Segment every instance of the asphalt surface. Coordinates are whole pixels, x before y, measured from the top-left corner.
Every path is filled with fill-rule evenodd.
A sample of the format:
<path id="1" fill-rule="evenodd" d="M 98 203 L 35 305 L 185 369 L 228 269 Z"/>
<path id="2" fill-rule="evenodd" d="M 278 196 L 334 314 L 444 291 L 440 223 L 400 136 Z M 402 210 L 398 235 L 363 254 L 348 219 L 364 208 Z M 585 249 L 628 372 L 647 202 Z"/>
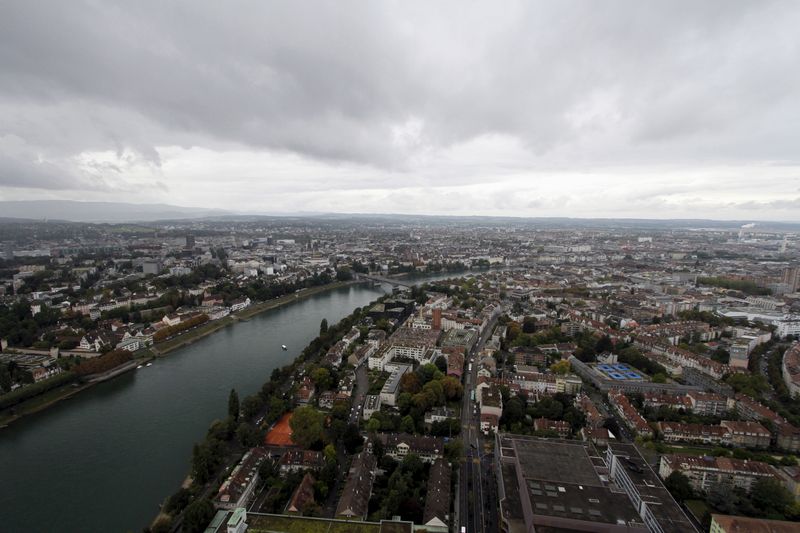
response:
<path id="1" fill-rule="evenodd" d="M 464 374 L 464 392 L 461 415 L 461 435 L 464 446 L 464 454 L 459 470 L 459 477 L 457 485 L 458 499 L 457 522 L 457 531 L 461 531 L 460 527 L 465 527 L 467 532 L 497 531 L 497 503 L 496 483 L 492 468 L 491 455 L 487 454 L 484 445 L 491 447 L 492 441 L 485 442 L 480 429 L 480 416 L 476 409 L 477 404 L 470 399 L 477 383 L 478 364 L 475 356 L 483 348 L 495 325 L 500 313 L 497 313 L 469 353 L 465 365 L 472 363 L 472 371 Z"/>

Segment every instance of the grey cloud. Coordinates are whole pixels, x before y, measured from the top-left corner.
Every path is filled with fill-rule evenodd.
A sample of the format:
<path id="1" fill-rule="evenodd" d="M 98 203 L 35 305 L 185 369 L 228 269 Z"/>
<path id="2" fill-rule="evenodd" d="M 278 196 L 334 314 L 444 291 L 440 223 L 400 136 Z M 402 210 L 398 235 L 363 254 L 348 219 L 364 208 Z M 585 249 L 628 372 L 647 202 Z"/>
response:
<path id="1" fill-rule="evenodd" d="M 293 2 L 29 2 L 19 0 L 0 4 L 0 135 L 16 135 L 54 162 L 86 150 L 130 151 L 158 166 L 157 146 L 247 147 L 290 152 L 331 162 L 341 161 L 406 172 L 421 151 L 462 143 L 483 135 L 498 134 L 519 138 L 538 164 L 599 165 L 656 165 L 666 162 L 796 160 L 800 102 L 791 96 L 800 88 L 799 6 L 794 2 L 682 1 L 655 4 L 636 1 L 583 2 L 441 3 L 318 2 L 311 5 Z M 77 188 L 98 183 L 69 177 L 17 156 L 0 177 L 0 185 Z M 396 143 L 396 129 L 411 120 L 420 121 L 420 142 Z M 118 169 L 99 168 L 96 176 L 114 180 Z M 469 182 L 458 171 L 446 173 L 448 183 Z"/>

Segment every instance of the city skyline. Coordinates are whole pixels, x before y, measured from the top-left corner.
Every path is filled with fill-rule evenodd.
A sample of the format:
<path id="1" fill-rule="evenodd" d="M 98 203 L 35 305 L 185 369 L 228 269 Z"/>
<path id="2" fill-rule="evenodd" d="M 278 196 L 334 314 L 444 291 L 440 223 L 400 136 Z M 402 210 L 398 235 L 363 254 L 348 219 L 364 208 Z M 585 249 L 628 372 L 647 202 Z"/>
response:
<path id="1" fill-rule="evenodd" d="M 800 186 L 796 142 L 800 105 L 796 103 L 799 7 L 789 2 L 742 3 L 714 2 L 643 6 L 633 2 L 612 2 L 601 13 L 584 4 L 510 3 L 503 11 L 490 4 L 378 4 L 360 7 L 321 4 L 310 10 L 287 4 L 246 4 L 239 10 L 202 3 L 163 5 L 9 3 L 0 8 L 0 124 L 0 200 L 63 200 L 156 203 L 251 213 L 378 213 L 536 217 L 692 219 L 798 221 Z"/>

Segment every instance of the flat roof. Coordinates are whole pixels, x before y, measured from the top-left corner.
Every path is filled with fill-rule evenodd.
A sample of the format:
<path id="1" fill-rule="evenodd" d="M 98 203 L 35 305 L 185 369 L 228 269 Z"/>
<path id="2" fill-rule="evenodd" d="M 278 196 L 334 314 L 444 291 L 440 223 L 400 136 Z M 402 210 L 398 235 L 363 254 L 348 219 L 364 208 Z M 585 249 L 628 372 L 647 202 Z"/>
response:
<path id="1" fill-rule="evenodd" d="M 501 461 L 501 472 L 503 479 L 503 490 L 506 496 L 502 510 L 504 518 L 510 522 L 515 522 L 515 529 L 526 522 L 522 502 L 527 499 L 533 514 L 532 521 L 538 531 L 541 526 L 548 526 L 546 517 L 578 521 L 585 524 L 598 523 L 630 526 L 632 531 L 646 531 L 644 524 L 624 491 L 609 482 L 607 469 L 605 463 L 594 447 L 587 442 L 558 439 L 544 439 L 530 436 L 502 435 L 500 439 Z"/>
<path id="2" fill-rule="evenodd" d="M 614 442 L 609 442 L 609 448 L 615 455 L 626 458 L 622 463 L 626 472 L 641 497 L 647 504 L 651 512 L 665 532 L 675 532 L 696 531 L 689 519 L 676 502 L 647 462 L 646 462 L 633 444 Z"/>

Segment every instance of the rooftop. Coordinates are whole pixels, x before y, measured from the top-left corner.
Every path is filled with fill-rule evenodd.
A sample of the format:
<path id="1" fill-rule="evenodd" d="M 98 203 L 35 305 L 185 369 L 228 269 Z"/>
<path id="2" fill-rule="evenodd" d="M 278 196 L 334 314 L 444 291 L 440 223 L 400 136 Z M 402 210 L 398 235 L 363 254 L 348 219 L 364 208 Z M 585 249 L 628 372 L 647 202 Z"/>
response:
<path id="1" fill-rule="evenodd" d="M 632 506 L 626 494 L 608 481 L 608 473 L 603 460 L 590 443 L 556 439 L 540 439 L 532 437 L 512 435 L 501 435 L 500 443 L 503 483 L 507 498 L 501 511 L 514 521 L 522 520 L 526 527 L 531 524 L 544 525 L 545 519 L 536 517 L 555 517 L 573 522 L 572 526 L 576 527 L 581 523 L 629 524 L 633 531 L 646 531 L 637 512 Z M 529 500 L 533 515 L 526 518 L 524 510 L 526 506 L 522 501 Z M 511 501 L 520 501 L 516 511 L 512 508 Z M 519 487 L 525 487 L 525 493 L 519 491 Z"/>

